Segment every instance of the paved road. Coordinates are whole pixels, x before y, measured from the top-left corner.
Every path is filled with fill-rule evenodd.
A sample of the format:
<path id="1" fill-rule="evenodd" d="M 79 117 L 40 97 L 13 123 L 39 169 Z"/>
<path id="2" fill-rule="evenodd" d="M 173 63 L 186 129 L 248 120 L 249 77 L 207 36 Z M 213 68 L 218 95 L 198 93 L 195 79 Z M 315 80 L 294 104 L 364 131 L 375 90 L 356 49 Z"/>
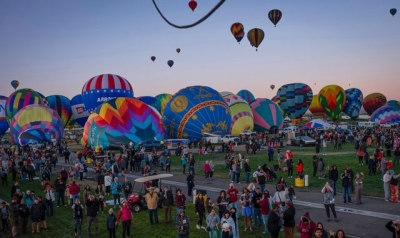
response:
<path id="1" fill-rule="evenodd" d="M 388 220 L 400 220 L 400 216 L 399 209 L 400 203 L 395 203 L 385 202 L 383 198 L 367 197 L 363 198 L 364 205 L 348 204 L 343 204 L 340 192 L 336 198 L 336 210 L 338 214 L 339 222 L 327 222 L 326 217 L 325 210 L 322 204 L 322 194 L 318 191 L 305 188 L 296 188 L 296 195 L 297 199 L 294 202 L 296 209 L 296 222 L 300 221 L 300 216 L 307 211 L 309 212 L 313 221 L 317 222 L 322 221 L 326 229 L 333 230 L 343 229 L 348 234 L 357 237 L 391 237 L 390 233 L 384 226 Z M 209 197 L 215 202 L 220 190 L 226 190 L 230 182 L 228 179 L 217 178 L 210 183 L 205 181 L 203 176 L 197 175 L 195 183 L 195 189 L 199 189 L 206 190 Z M 161 181 L 162 183 L 181 188 L 187 195 L 186 175 L 175 173 L 171 179 Z M 273 193 L 276 184 L 269 183 L 265 188 Z M 132 180 L 136 178 L 141 177 L 139 173 L 134 174 L 125 175 Z M 236 184 L 236 186 L 239 190 L 247 184 Z M 142 185 L 136 184 L 135 187 L 136 190 L 140 189 Z M 67 165 L 63 163 L 59 163 L 58 167 Z M 93 173 L 90 168 L 89 175 L 93 177 Z"/>

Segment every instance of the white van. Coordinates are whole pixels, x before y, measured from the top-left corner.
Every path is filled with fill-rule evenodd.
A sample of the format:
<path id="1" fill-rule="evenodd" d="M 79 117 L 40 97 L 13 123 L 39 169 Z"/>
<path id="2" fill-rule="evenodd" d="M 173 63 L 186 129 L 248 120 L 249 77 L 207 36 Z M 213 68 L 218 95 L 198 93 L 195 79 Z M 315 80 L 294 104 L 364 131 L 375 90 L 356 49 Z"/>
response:
<path id="1" fill-rule="evenodd" d="M 165 146 L 169 149 L 175 149 L 178 145 L 178 144 L 184 147 L 188 147 L 190 143 L 190 140 L 188 139 L 167 139 L 165 142 Z"/>
<path id="2" fill-rule="evenodd" d="M 204 132 L 203 134 L 203 138 L 204 142 L 205 143 L 209 141 L 212 143 L 210 144 L 217 144 L 222 143 L 222 139 L 221 135 L 220 135 L 209 133 Z"/>

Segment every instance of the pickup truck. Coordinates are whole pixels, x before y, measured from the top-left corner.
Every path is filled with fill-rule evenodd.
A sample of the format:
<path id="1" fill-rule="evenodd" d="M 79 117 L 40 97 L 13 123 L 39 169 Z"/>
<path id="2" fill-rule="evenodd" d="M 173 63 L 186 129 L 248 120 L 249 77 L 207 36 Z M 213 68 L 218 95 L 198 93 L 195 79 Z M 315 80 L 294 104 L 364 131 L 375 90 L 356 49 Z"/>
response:
<path id="1" fill-rule="evenodd" d="M 236 142 L 239 143 L 240 141 L 240 140 L 237 136 L 231 135 L 225 135 L 225 136 L 221 138 L 223 139 L 221 139 L 223 143 L 228 143 L 232 141 L 232 142 Z"/>

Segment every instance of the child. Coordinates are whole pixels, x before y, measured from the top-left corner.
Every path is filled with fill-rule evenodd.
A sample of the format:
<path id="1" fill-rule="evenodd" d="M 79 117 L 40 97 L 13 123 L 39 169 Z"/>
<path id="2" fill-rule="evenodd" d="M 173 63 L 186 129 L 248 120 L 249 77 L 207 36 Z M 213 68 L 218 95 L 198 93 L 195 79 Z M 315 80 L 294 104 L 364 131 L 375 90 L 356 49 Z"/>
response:
<path id="1" fill-rule="evenodd" d="M 72 195 L 70 195 L 70 186 L 71 185 L 67 184 L 65 192 L 65 196 L 67 201 L 68 201 L 68 205 L 71 205 L 72 203 Z"/>
<path id="2" fill-rule="evenodd" d="M 288 189 L 288 194 L 290 201 L 293 201 L 293 198 L 296 198 L 295 195 L 294 187 L 292 183 Z"/>
<path id="3" fill-rule="evenodd" d="M 116 217 L 114 215 L 113 210 L 111 207 L 109 210 L 109 214 L 107 218 L 106 225 L 107 225 L 107 229 L 109 232 L 109 237 L 111 238 L 115 238 L 116 222 Z"/>

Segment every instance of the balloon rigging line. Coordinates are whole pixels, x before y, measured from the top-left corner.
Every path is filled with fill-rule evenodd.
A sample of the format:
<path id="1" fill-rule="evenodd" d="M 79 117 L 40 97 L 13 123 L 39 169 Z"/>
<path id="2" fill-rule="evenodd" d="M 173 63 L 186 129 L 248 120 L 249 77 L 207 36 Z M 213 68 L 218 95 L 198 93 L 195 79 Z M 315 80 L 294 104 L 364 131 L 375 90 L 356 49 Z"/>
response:
<path id="1" fill-rule="evenodd" d="M 158 7 L 155 1 L 156 0 L 152 0 L 153 3 L 156 9 L 160 15 L 164 20 L 167 23 L 171 26 L 180 29 L 185 29 L 193 27 L 203 22 L 204 21 L 214 13 L 225 1 L 226 0 L 220 0 L 218 4 L 208 13 L 203 17 L 197 21 L 193 23 L 192 24 L 179 26 L 169 21 L 162 13 Z"/>

